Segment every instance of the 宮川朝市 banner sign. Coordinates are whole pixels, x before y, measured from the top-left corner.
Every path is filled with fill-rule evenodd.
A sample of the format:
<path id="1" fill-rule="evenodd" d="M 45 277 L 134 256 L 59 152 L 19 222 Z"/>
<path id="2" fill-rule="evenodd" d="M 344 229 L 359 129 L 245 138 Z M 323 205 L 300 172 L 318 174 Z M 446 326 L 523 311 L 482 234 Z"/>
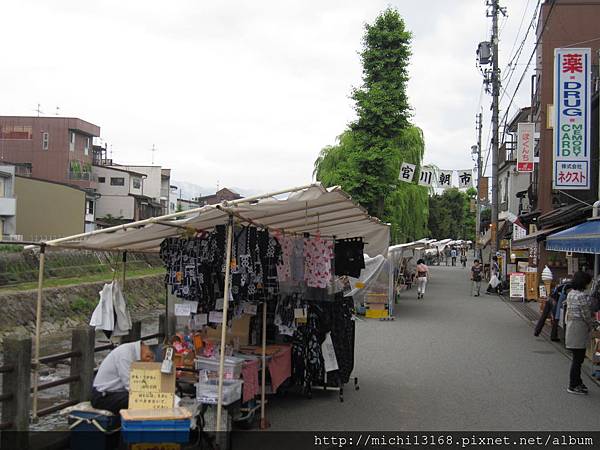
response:
<path id="1" fill-rule="evenodd" d="M 590 111 L 591 95 L 591 49 L 559 48 L 555 50 L 554 87 L 555 116 L 554 131 L 554 157 L 553 188 L 565 190 L 572 189 L 590 189 L 590 123 L 591 115 Z"/>

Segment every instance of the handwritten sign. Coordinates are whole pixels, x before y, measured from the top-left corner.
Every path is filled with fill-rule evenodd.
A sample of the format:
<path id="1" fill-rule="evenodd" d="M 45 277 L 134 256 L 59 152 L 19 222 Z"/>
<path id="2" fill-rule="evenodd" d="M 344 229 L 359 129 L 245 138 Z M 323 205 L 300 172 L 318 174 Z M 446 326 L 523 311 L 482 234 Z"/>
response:
<path id="1" fill-rule="evenodd" d="M 215 304 L 215 310 L 223 310 L 224 306 L 224 298 L 217 298 Z"/>
<path id="2" fill-rule="evenodd" d="M 208 314 L 196 314 L 194 317 L 194 326 L 198 329 L 208 324 Z"/>
<path id="3" fill-rule="evenodd" d="M 155 392 L 160 391 L 161 377 L 161 372 L 154 370 L 132 369 L 130 373 L 130 391 L 151 391 Z"/>
<path id="4" fill-rule="evenodd" d="M 129 409 L 166 409 L 173 408 L 174 400 L 174 393 L 154 392 L 134 391 L 136 392 L 130 392 L 129 399 Z"/>
<path id="5" fill-rule="evenodd" d="M 175 381 L 175 374 L 164 374 L 160 372 L 161 363 L 154 363 L 134 362 L 131 366 L 130 377 L 129 410 L 150 409 L 158 409 L 173 408 L 174 403 Z"/>

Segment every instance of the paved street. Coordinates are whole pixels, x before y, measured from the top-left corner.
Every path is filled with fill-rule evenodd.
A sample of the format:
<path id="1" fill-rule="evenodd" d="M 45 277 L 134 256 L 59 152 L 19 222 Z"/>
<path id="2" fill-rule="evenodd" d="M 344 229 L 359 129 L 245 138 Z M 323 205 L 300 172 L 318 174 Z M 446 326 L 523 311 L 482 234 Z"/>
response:
<path id="1" fill-rule="evenodd" d="M 336 393 L 316 392 L 312 400 L 276 400 L 270 405 L 269 417 L 274 430 L 570 430 L 599 429 L 600 389 L 592 381 L 583 377 L 590 390 L 589 396 L 575 396 L 566 392 L 570 361 L 549 342 L 542 338 L 533 337 L 531 325 L 516 314 L 510 306 L 495 296 L 469 297 L 468 269 L 457 267 L 433 267 L 425 300 L 416 301 L 416 289 L 406 292 L 396 308 L 396 320 L 392 322 L 362 321 L 357 324 L 356 370 L 360 380 L 360 391 L 354 391 L 349 384 L 345 394 L 345 403 L 339 404 Z"/>

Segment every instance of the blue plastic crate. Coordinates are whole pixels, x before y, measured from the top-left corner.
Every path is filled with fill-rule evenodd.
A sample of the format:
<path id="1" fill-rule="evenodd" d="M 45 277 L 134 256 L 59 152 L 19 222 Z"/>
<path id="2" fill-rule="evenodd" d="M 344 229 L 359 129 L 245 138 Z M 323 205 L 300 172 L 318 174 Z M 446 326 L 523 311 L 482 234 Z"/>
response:
<path id="1" fill-rule="evenodd" d="M 70 437 L 70 449 L 75 450 L 105 450 L 117 448 L 119 436 L 120 417 L 115 415 L 109 416 L 88 411 L 71 411 L 69 415 L 68 421 L 71 428 Z"/>
<path id="2" fill-rule="evenodd" d="M 146 420 L 132 421 L 122 420 L 122 432 L 123 440 L 129 443 L 185 443 L 189 441 L 189 437 L 191 421 L 190 419 L 181 419 L 177 420 Z"/>

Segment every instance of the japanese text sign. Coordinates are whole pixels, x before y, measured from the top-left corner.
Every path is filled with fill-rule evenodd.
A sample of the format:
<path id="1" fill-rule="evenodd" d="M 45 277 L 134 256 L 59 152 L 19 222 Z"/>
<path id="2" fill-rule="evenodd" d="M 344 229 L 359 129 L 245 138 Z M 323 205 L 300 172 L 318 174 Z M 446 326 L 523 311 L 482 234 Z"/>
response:
<path id="1" fill-rule="evenodd" d="M 438 187 L 441 188 L 447 189 L 452 187 L 452 179 L 453 171 L 451 170 L 440 170 L 438 174 Z"/>
<path id="2" fill-rule="evenodd" d="M 565 190 L 572 189 L 590 189 L 590 137 L 591 114 L 590 110 L 591 96 L 591 49 L 559 48 L 555 51 L 554 86 L 554 112 L 555 116 L 554 131 L 554 161 L 553 188 Z"/>
<path id="3" fill-rule="evenodd" d="M 510 274 L 510 298 L 525 298 L 525 274 L 520 272 L 515 272 Z"/>
<path id="4" fill-rule="evenodd" d="M 534 152 L 535 124 L 531 123 L 518 123 L 517 138 L 517 172 L 533 172 L 534 168 Z"/>
<path id="5" fill-rule="evenodd" d="M 173 408 L 174 403 L 175 381 L 175 374 L 165 374 L 161 373 L 161 363 L 156 363 L 134 362 L 131 366 L 130 376 L 129 409 L 154 409 Z"/>
<path id="6" fill-rule="evenodd" d="M 414 175 L 416 167 L 414 164 L 412 164 L 404 162 L 402 164 L 399 177 L 401 181 L 408 182 L 412 182 Z"/>
<path id="7" fill-rule="evenodd" d="M 419 180 L 418 184 L 421 186 L 425 186 L 427 187 L 432 186 L 434 178 L 434 169 L 432 168 L 421 168 Z"/>
<path id="8" fill-rule="evenodd" d="M 464 170 L 459 170 L 458 172 L 459 188 L 469 188 L 473 186 L 473 174 L 471 169 L 468 169 Z"/>

